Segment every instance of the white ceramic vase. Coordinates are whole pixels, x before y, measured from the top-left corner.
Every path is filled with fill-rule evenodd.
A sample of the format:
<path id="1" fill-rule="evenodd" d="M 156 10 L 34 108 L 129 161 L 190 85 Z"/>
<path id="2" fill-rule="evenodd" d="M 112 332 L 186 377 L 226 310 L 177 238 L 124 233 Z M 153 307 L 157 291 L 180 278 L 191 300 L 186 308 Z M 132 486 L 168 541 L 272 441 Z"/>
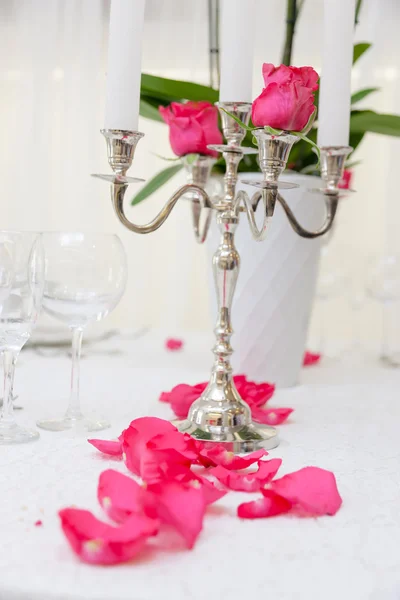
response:
<path id="1" fill-rule="evenodd" d="M 240 272 L 233 303 L 232 318 L 234 333 L 232 340 L 234 351 L 232 362 L 236 374 L 242 373 L 256 381 L 270 381 L 281 387 L 295 386 L 298 382 L 304 353 L 308 327 L 315 292 L 321 243 L 320 238 L 312 240 L 300 238 L 292 229 L 278 202 L 267 238 L 264 242 L 255 242 L 251 236 L 246 217 L 243 213 L 236 235 L 236 244 L 241 260 Z M 282 194 L 303 226 L 310 229 L 317 229 L 323 224 L 325 213 L 323 197 L 308 190 L 321 186 L 319 178 L 293 173 L 283 173 L 281 180 L 297 183 L 301 187 L 291 190 L 283 190 Z M 214 221 L 208 239 L 208 248 L 211 257 L 219 243 L 219 232 Z M 211 290 L 213 314 L 217 313 L 214 285 L 212 281 Z M 238 189 L 245 189 L 250 195 L 256 189 L 239 183 Z M 246 178 L 260 178 L 260 173 L 246 174 Z"/>

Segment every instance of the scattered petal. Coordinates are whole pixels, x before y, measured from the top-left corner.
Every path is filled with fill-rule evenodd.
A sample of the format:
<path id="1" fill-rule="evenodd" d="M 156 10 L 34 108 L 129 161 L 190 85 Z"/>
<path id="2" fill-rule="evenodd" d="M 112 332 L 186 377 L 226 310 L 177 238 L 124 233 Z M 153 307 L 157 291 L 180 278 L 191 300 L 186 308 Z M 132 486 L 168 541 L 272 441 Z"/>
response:
<path id="1" fill-rule="evenodd" d="M 169 392 L 161 392 L 160 401 L 169 402 L 172 409 L 178 418 L 186 418 L 193 402 L 199 398 L 206 387 L 206 383 L 193 386 L 185 384 L 180 384 L 176 386 Z"/>
<path id="2" fill-rule="evenodd" d="M 141 475 L 141 461 L 146 448 L 147 442 L 152 438 L 160 434 L 175 432 L 177 431 L 176 427 L 168 421 L 154 417 L 143 417 L 132 421 L 129 427 L 125 430 L 122 447 L 124 460 L 128 469 L 137 475 Z"/>
<path id="3" fill-rule="evenodd" d="M 168 338 L 165 343 L 166 348 L 171 351 L 174 351 L 181 350 L 183 346 L 183 341 L 179 339 L 169 338 Z"/>
<path id="4" fill-rule="evenodd" d="M 245 375 L 239 375 L 232 378 L 241 397 L 248 403 L 251 408 L 264 405 L 273 395 L 275 390 L 275 385 L 266 382 L 262 383 L 258 383 L 248 380 Z"/>
<path id="5" fill-rule="evenodd" d="M 230 470 L 238 470 L 247 468 L 259 460 L 259 459 L 268 454 L 266 450 L 261 449 L 244 456 L 236 456 L 233 452 L 227 451 L 223 444 L 216 443 L 214 447 L 202 449 L 199 454 L 199 462 L 205 466 L 215 466 L 220 465 Z"/>
<path id="6" fill-rule="evenodd" d="M 177 431 L 177 429 L 170 421 L 156 417 L 141 417 L 131 421 L 129 427 L 135 430 L 143 441 L 147 442 L 148 440 L 157 435 L 167 433 L 174 431 Z"/>
<path id="7" fill-rule="evenodd" d="M 294 409 L 290 408 L 270 408 L 266 409 L 260 408 L 252 408 L 252 416 L 255 421 L 263 424 L 270 425 L 274 426 L 279 425 L 285 422 Z"/>
<path id="8" fill-rule="evenodd" d="M 313 353 L 309 351 L 306 351 L 303 358 L 303 366 L 311 366 L 319 363 L 321 359 L 321 354 L 317 353 Z"/>
<path id="9" fill-rule="evenodd" d="M 193 472 L 192 470 L 180 465 L 172 465 L 166 470 L 165 475 L 167 478 L 171 478 L 193 487 L 202 489 L 205 503 L 207 505 L 214 503 L 228 493 L 226 489 L 222 489 L 218 487 L 212 482 L 206 478 Z"/>
<path id="10" fill-rule="evenodd" d="M 168 464 L 180 464 L 189 467 L 192 463 L 197 462 L 198 455 L 197 448 L 194 441 L 189 435 L 180 433 L 173 425 L 173 429 L 159 435 L 155 435 L 149 439 L 140 436 L 135 429 L 129 428 L 125 434 L 123 443 L 124 459 L 128 469 L 137 475 L 141 476 L 146 482 L 153 482 L 159 480 L 162 476 L 162 466 Z"/>
<path id="11" fill-rule="evenodd" d="M 294 508 L 298 508 L 305 514 L 317 516 L 322 515 L 335 515 L 343 502 L 338 491 L 335 477 L 332 472 L 316 467 L 305 467 L 272 482 L 270 488 L 274 493 L 278 494 L 290 502 Z"/>
<path id="12" fill-rule="evenodd" d="M 165 480 L 159 483 L 149 485 L 147 490 L 153 494 L 155 499 L 154 506 L 155 513 L 161 522 L 172 526 L 183 538 L 188 548 L 192 548 L 196 540 L 202 529 L 204 516 L 206 505 L 203 493 L 201 487 L 195 487 L 178 481 L 170 480 Z"/>
<path id="13" fill-rule="evenodd" d="M 141 551 L 148 537 L 155 535 L 158 531 L 159 523 L 155 520 L 142 515 L 132 515 L 121 527 L 114 527 L 100 521 L 89 511 L 70 508 L 59 511 L 63 531 L 68 540 L 73 551 L 85 562 L 92 564 L 99 564 L 108 565 L 126 562 L 130 560 Z"/>
<path id="14" fill-rule="evenodd" d="M 39 527 L 43 525 L 43 524 L 42 520 L 37 520 L 34 524 L 34 526 Z"/>
<path id="15" fill-rule="evenodd" d="M 266 518 L 289 512 L 292 506 L 292 505 L 289 501 L 282 497 L 269 491 L 265 496 L 253 501 L 241 504 L 237 509 L 237 513 L 240 518 L 247 519 Z"/>
<path id="16" fill-rule="evenodd" d="M 172 409 L 178 418 L 186 418 L 190 408 L 194 401 L 198 399 L 209 384 L 205 382 L 194 385 L 182 384 L 177 385 L 169 392 L 162 392 L 159 399 L 160 401 L 170 403 Z M 272 396 L 275 390 L 275 385 L 268 383 L 257 383 L 247 380 L 246 376 L 243 375 L 233 376 L 233 380 L 240 396 L 248 403 L 252 411 L 264 405 Z"/>
<path id="17" fill-rule="evenodd" d="M 258 462 L 258 470 L 253 472 L 241 473 L 233 472 L 220 465 L 210 470 L 210 474 L 217 478 L 221 483 L 231 490 L 249 492 L 257 492 L 264 486 L 271 481 L 277 472 L 281 465 L 282 461 L 281 459 L 270 459 L 272 460 Z"/>
<path id="18" fill-rule="evenodd" d="M 123 523 L 133 514 L 139 514 L 143 513 L 144 496 L 145 489 L 130 477 L 112 469 L 109 469 L 101 473 L 99 478 L 97 494 L 99 502 L 107 515 L 113 520 L 118 523 Z"/>
<path id="19" fill-rule="evenodd" d="M 162 477 L 161 467 L 164 465 L 181 465 L 186 467 L 190 467 L 192 463 L 197 462 L 198 454 L 192 439 L 189 435 L 177 431 L 157 436 L 148 441 L 140 459 L 140 476 L 147 482 L 156 481 Z"/>
<path id="20" fill-rule="evenodd" d="M 103 453 L 108 455 L 118 457 L 122 457 L 122 442 L 119 440 L 111 440 L 91 439 L 86 440 L 98 450 Z"/>

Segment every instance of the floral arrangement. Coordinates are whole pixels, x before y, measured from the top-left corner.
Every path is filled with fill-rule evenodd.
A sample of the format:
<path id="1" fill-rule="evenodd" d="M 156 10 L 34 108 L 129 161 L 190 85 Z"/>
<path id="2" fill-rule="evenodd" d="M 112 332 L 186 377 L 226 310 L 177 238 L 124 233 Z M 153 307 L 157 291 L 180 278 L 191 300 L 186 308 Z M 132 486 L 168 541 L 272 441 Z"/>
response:
<path id="1" fill-rule="evenodd" d="M 170 140 L 174 153 L 178 156 L 182 156 L 182 149 L 189 153 L 205 153 L 203 141 L 210 139 L 208 135 L 214 140 L 221 139 L 221 133 L 216 126 L 218 115 L 214 109 L 213 125 L 211 117 L 206 128 L 202 117 L 193 117 L 197 109 L 213 115 L 211 108 L 218 99 L 219 91 L 211 87 L 188 82 L 142 74 L 140 114 L 144 117 L 158 121 L 165 121 L 170 127 Z M 252 126 L 263 126 L 267 118 L 269 127 L 300 132 L 307 124 L 306 115 L 310 113 L 312 105 L 318 106 L 317 76 L 311 67 L 290 67 L 296 26 L 301 12 L 302 0 L 287 0 L 287 30 L 281 66 L 275 67 L 266 62 L 263 69 L 265 87 L 253 104 L 252 119 Z M 350 145 L 356 150 L 367 131 L 384 135 L 400 136 L 400 116 L 378 113 L 372 110 L 358 109 L 356 104 L 378 90 L 378 88 L 366 88 L 353 93 L 350 126 Z M 298 172 L 317 175 L 317 157 L 307 140 L 302 139 L 292 147 L 288 163 L 289 168 Z M 146 198 L 184 167 L 178 162 L 165 168 L 147 183 L 132 200 L 132 204 L 137 204 Z M 201 151 L 192 148 L 199 148 L 197 143 L 186 148 L 176 148 L 178 131 L 182 134 L 183 128 L 191 141 L 202 138 Z M 246 155 L 239 164 L 239 171 L 258 171 L 256 155 Z M 355 64 L 371 46 L 367 41 L 354 45 L 353 64 Z M 307 136 L 315 145 L 318 124 L 316 119 L 310 126 Z M 215 163 L 212 174 L 224 173 L 225 162 L 220 158 Z M 250 130 L 242 143 L 246 146 L 252 146 L 254 140 Z M 362 1 L 358 0 L 356 10 L 356 25 L 358 22 Z M 172 122 L 175 134 L 171 133 Z M 220 143 L 217 141 L 209 141 L 206 143 Z M 352 158 L 347 166 L 352 166 Z"/>
<path id="2" fill-rule="evenodd" d="M 150 547 L 154 550 L 174 547 L 176 533 L 188 549 L 192 549 L 202 530 L 208 506 L 219 500 L 232 491 L 258 494 L 257 499 L 242 503 L 237 508 L 237 516 L 242 519 L 268 518 L 284 514 L 306 517 L 316 517 L 336 514 L 342 503 L 334 474 L 318 467 L 308 466 L 279 478 L 275 477 L 283 462 L 279 458 L 267 459 L 268 452 L 260 450 L 244 457 L 236 456 L 218 444 L 209 448 L 185 434 L 180 433 L 171 422 L 153 417 L 144 417 L 133 420 L 116 441 L 88 440 L 91 444 L 110 459 L 123 461 L 130 474 L 109 468 L 102 472 L 98 480 L 97 497 L 100 505 L 110 523 L 100 520 L 89 511 L 73 507 L 65 508 L 59 512 L 63 531 L 74 553 L 84 562 L 99 565 L 112 565 L 130 561 Z M 258 469 L 248 472 L 243 470 L 255 465 Z"/>

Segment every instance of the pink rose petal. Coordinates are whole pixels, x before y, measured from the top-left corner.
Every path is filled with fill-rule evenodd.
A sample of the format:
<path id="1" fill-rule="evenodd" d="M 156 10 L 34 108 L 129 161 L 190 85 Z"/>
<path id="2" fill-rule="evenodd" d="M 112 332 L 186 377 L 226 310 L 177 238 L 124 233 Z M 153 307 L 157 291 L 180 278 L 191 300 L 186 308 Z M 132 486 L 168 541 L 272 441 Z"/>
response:
<path id="1" fill-rule="evenodd" d="M 173 351 L 181 350 L 183 346 L 183 341 L 179 339 L 169 338 L 165 341 L 165 346 L 168 350 Z"/>
<path id="2" fill-rule="evenodd" d="M 196 540 L 202 529 L 206 504 L 201 487 L 196 487 L 172 480 L 165 480 L 159 483 L 149 485 L 147 489 L 152 493 L 155 499 L 154 504 L 154 511 L 160 521 L 175 528 L 178 533 L 182 536 L 188 548 L 192 548 Z"/>
<path id="3" fill-rule="evenodd" d="M 273 396 L 275 389 L 275 385 L 268 383 L 256 383 L 248 380 L 245 375 L 238 375 L 233 377 L 233 380 L 240 395 L 249 405 L 252 409 L 256 406 L 262 406 Z"/>
<path id="4" fill-rule="evenodd" d="M 247 519 L 266 518 L 289 512 L 292 506 L 292 505 L 289 501 L 282 497 L 269 491 L 265 496 L 253 501 L 239 505 L 237 511 L 237 513 L 240 518 Z"/>
<path id="5" fill-rule="evenodd" d="M 123 447 L 123 457 L 129 470 L 137 475 L 141 475 L 141 463 L 146 449 L 146 445 L 149 440 L 157 435 L 172 432 L 177 432 L 177 428 L 168 421 L 154 417 L 143 417 L 132 421 L 130 425 L 124 432 Z"/>
<path id="6" fill-rule="evenodd" d="M 165 477 L 190 485 L 198 489 L 202 489 L 205 503 L 207 505 L 211 504 L 223 497 L 228 493 L 227 490 L 219 488 L 212 482 L 205 477 L 195 473 L 191 470 L 180 465 L 170 465 L 165 472 Z"/>
<path id="7" fill-rule="evenodd" d="M 162 393 L 159 399 L 164 402 L 169 402 L 172 409 L 178 418 L 186 418 L 193 402 L 199 398 L 207 385 L 206 383 L 193 386 L 185 384 L 180 384 L 176 386 L 169 392 L 162 392 Z"/>
<path id="8" fill-rule="evenodd" d="M 215 466 L 220 465 L 230 470 L 238 470 L 247 468 L 259 460 L 259 459 L 268 454 L 265 449 L 261 449 L 242 457 L 234 454 L 233 452 L 227 451 L 224 445 L 216 443 L 214 447 L 201 450 L 199 454 L 199 461 L 205 466 Z"/>
<path id="9" fill-rule="evenodd" d="M 222 466 L 218 466 L 210 470 L 210 474 L 217 478 L 220 482 L 228 488 L 235 491 L 254 492 L 258 491 L 265 485 L 270 482 L 277 472 L 281 465 L 282 461 L 281 459 L 270 459 L 272 460 L 258 462 L 258 470 L 253 472 L 243 473 L 232 472 Z"/>
<path id="10" fill-rule="evenodd" d="M 305 467 L 272 482 L 269 487 L 276 494 L 278 494 L 290 502 L 295 507 L 299 508 L 305 514 L 317 516 L 322 515 L 335 515 L 343 502 L 338 491 L 335 477 L 332 472 L 316 467 Z M 261 493 L 265 493 L 263 489 Z"/>
<path id="11" fill-rule="evenodd" d="M 170 393 L 168 392 L 162 392 L 159 398 L 160 403 L 161 402 L 164 402 L 169 403 L 170 401 Z"/>
<path id="12" fill-rule="evenodd" d="M 138 436 L 138 435 L 129 428 L 124 437 L 123 449 L 124 451 L 125 462 L 129 470 L 140 476 L 147 482 L 156 481 L 162 477 L 162 466 L 168 464 L 180 464 L 189 467 L 192 463 L 197 462 L 198 455 L 195 443 L 191 437 L 176 430 L 170 431 L 164 434 L 156 435 L 144 443 Z"/>
<path id="13" fill-rule="evenodd" d="M 253 420 L 259 423 L 270 425 L 274 426 L 279 425 L 285 422 L 294 409 L 290 408 L 270 408 L 266 409 L 260 408 L 252 408 L 252 414 Z"/>
<path id="14" fill-rule="evenodd" d="M 39 527 L 43 525 L 43 524 L 42 520 L 38 520 L 34 523 L 35 527 Z"/>
<path id="15" fill-rule="evenodd" d="M 72 549 L 84 563 L 110 565 L 129 561 L 142 550 L 148 537 L 155 535 L 158 531 L 159 526 L 158 522 L 143 515 L 132 515 L 121 527 L 114 527 L 100 521 L 89 511 L 71 508 L 59 511 L 63 531 Z"/>
<path id="16" fill-rule="evenodd" d="M 141 441 L 146 442 L 153 437 L 157 435 L 164 434 L 174 431 L 177 431 L 177 429 L 170 421 L 156 417 L 142 417 L 132 420 L 129 427 L 137 432 L 140 437 Z"/>
<path id="17" fill-rule="evenodd" d="M 98 450 L 103 453 L 110 456 L 118 457 L 122 457 L 122 441 L 118 440 L 111 440 L 91 439 L 86 440 Z"/>
<path id="18" fill-rule="evenodd" d="M 118 523 L 123 523 L 133 514 L 142 514 L 145 500 L 145 489 L 130 477 L 112 469 L 109 469 L 101 473 L 99 478 L 97 494 L 99 502 L 107 515 L 113 520 Z"/>
<path id="19" fill-rule="evenodd" d="M 321 359 L 321 354 L 317 353 L 313 353 L 309 351 L 306 351 L 303 358 L 303 366 L 311 366 L 319 363 Z"/>
<path id="20" fill-rule="evenodd" d="M 162 392 L 160 396 L 159 400 L 163 402 L 169 402 L 174 413 L 180 418 L 186 418 L 190 408 L 194 401 L 198 399 L 206 388 L 209 383 L 203 382 L 193 386 L 186 384 L 180 384 L 176 386 L 169 392 Z M 248 403 L 251 409 L 262 406 L 271 398 L 274 393 L 275 387 L 273 384 L 265 383 L 257 383 L 247 380 L 246 376 L 242 375 L 233 376 L 233 380 L 240 396 Z"/>

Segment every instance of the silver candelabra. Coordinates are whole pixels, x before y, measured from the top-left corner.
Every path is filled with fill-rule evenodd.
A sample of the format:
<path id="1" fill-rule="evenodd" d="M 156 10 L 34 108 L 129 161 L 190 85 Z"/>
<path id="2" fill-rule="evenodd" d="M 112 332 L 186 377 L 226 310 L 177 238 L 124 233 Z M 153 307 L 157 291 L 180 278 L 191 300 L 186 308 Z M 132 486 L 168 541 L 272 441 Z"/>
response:
<path id="1" fill-rule="evenodd" d="M 129 183 L 141 181 L 127 176 L 127 172 L 132 164 L 137 143 L 144 134 L 134 131 L 102 130 L 107 143 L 108 158 L 113 175 L 94 175 L 111 183 L 111 198 L 117 217 L 126 228 L 136 233 L 145 234 L 155 231 L 165 222 L 178 200 L 185 196 L 191 199 L 195 239 L 201 243 L 206 239 L 211 217 L 214 213 L 221 235 L 220 243 L 213 257 L 213 270 L 218 302 L 218 313 L 215 331 L 216 340 L 213 350 L 215 358 L 208 387 L 192 405 L 187 419 L 178 423 L 179 429 L 204 442 L 225 444 L 228 451 L 243 453 L 262 448 L 271 449 L 279 444 L 277 429 L 252 422 L 250 409 L 235 387 L 230 359 L 233 351 L 230 341 L 233 331 L 231 321 L 231 307 L 239 271 L 240 261 L 234 238 L 241 213 L 246 213 L 253 238 L 258 241 L 264 240 L 277 202 L 281 204 L 294 231 L 303 238 L 315 238 L 326 233 L 333 224 L 339 200 L 339 182 L 342 177 L 346 158 L 352 149 L 346 146 L 321 148 L 321 176 L 324 184 L 321 190 L 326 206 L 326 220 L 318 231 L 309 231 L 303 228 L 278 190 L 298 186 L 278 180 L 286 166 L 291 147 L 300 138 L 287 132 L 273 136 L 262 128 L 253 130 L 258 144 L 258 149 L 241 146 L 246 131 L 230 115 L 234 115 L 247 125 L 251 114 L 251 104 L 240 102 L 218 103 L 226 144 L 209 146 L 221 153 L 226 163 L 223 194 L 211 198 L 204 189 L 214 161 L 211 156 L 199 156 L 193 163 L 184 159 L 191 181 L 176 191 L 153 220 L 145 225 L 133 224 L 124 213 L 123 201 Z M 243 181 L 257 188 L 251 198 L 245 191 L 236 192 L 239 164 L 245 153 L 258 153 L 263 177 L 261 181 Z M 257 226 L 255 214 L 261 203 L 263 219 L 261 227 Z"/>

